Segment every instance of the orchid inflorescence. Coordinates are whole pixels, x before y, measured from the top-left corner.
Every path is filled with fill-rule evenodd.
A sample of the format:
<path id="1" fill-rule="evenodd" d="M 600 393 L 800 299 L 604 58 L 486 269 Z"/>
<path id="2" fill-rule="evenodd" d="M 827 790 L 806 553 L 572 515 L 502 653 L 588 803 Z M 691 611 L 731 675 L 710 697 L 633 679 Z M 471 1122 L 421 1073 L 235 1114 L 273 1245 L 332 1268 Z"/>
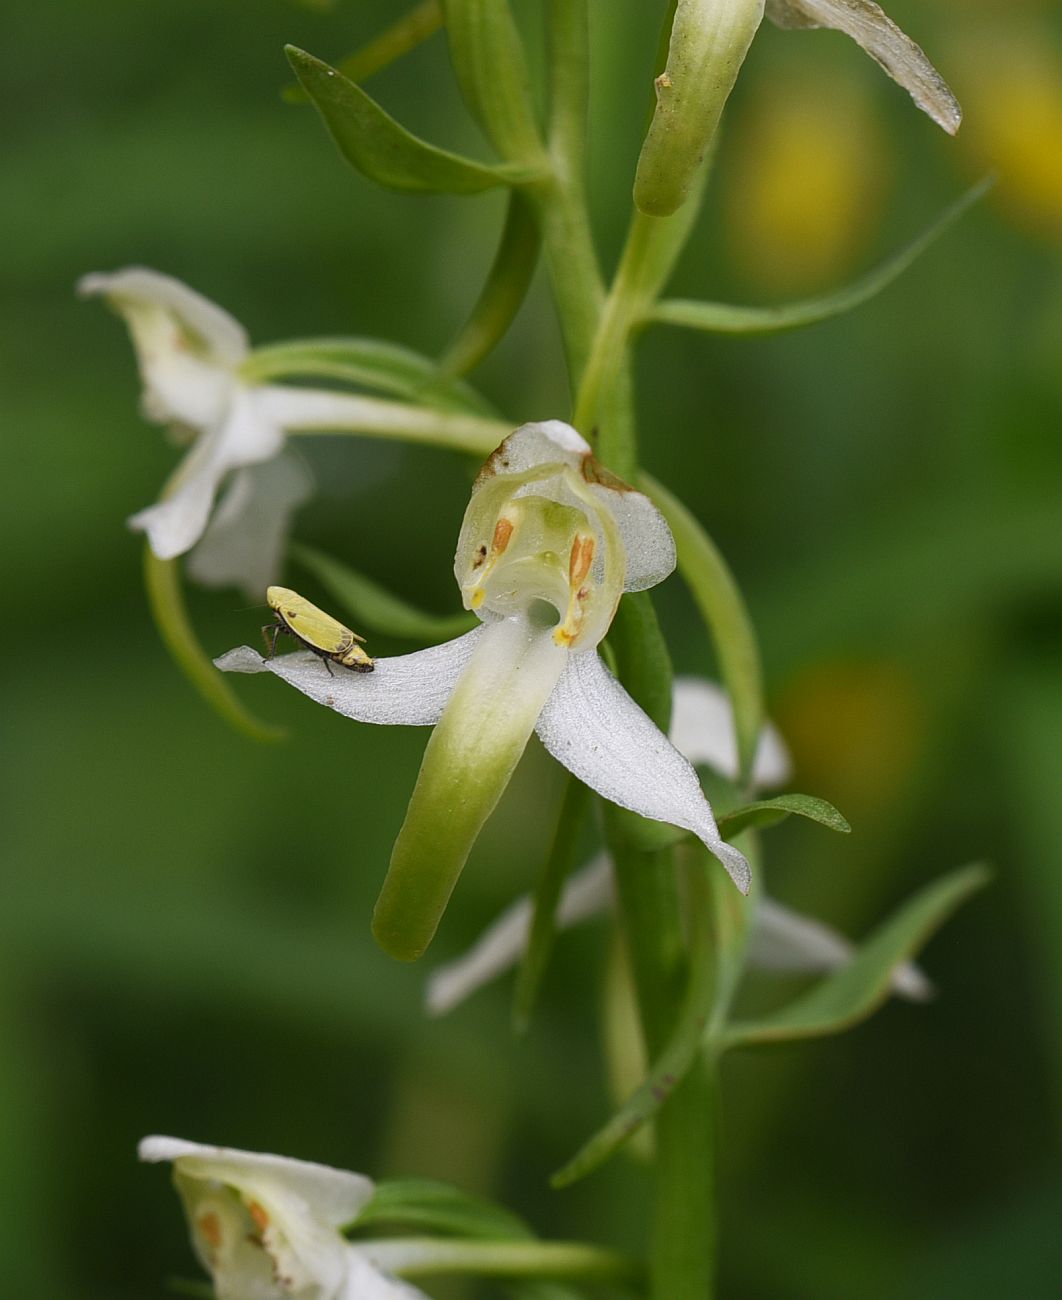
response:
<path id="1" fill-rule="evenodd" d="M 960 108 L 924 54 L 871 0 L 680 0 L 671 7 L 651 88 L 654 109 L 635 169 L 629 237 L 611 286 L 601 276 L 584 197 L 588 52 L 585 4 L 552 0 L 547 9 L 551 110 L 548 130 L 538 123 L 521 36 L 505 0 L 429 0 L 373 45 L 384 63 L 442 24 L 463 96 L 501 158 L 495 164 L 466 159 L 412 135 L 343 72 L 290 48 L 300 96 L 311 100 L 344 158 L 371 180 L 394 189 L 472 194 L 500 187 L 510 195 L 500 250 L 479 303 L 440 361 L 376 338 L 312 339 L 252 348 L 244 328 L 222 308 L 172 277 L 139 266 L 83 277 L 80 292 L 105 298 L 127 322 L 139 364 L 145 417 L 168 426 L 189 449 L 157 501 L 128 520 L 148 540 L 148 589 L 163 635 L 200 691 L 241 726 L 247 718 L 200 648 L 182 605 L 179 560 L 192 580 L 262 596 L 294 554 L 372 630 L 422 642 L 406 654 L 374 655 L 373 672 L 353 673 L 307 649 L 267 656 L 244 644 L 213 661 L 225 674 L 272 674 L 312 701 L 358 723 L 433 728 L 377 900 L 372 932 L 390 955 L 418 959 L 435 937 L 470 853 L 534 734 L 567 775 L 556 836 L 536 891 L 516 900 L 465 955 L 436 967 L 427 984 L 428 1009 L 437 1015 L 519 963 L 522 1021 L 557 929 L 614 910 L 628 951 L 625 996 L 640 1003 L 646 1076 L 557 1179 L 581 1177 L 650 1121 L 656 1120 L 657 1197 L 648 1284 L 653 1300 L 701 1300 L 712 1293 L 713 1070 L 725 1050 L 836 1033 L 866 1017 L 891 994 L 923 1000 L 932 989 L 912 954 L 983 876 L 973 868 L 932 883 L 861 944 L 771 898 L 763 891 L 759 830 L 794 813 L 845 833 L 845 819 L 823 799 L 773 792 L 788 782 L 791 764 L 781 735 L 766 721 L 756 641 L 736 583 L 698 519 L 639 468 L 629 359 L 638 330 L 657 322 L 717 331 L 788 328 L 847 310 L 879 290 L 927 244 L 929 235 L 854 286 L 817 301 L 761 310 L 661 298 L 697 212 L 722 111 L 764 15 L 783 28 L 835 27 L 855 39 L 945 131 L 958 129 Z M 451 1270 L 647 1285 L 639 1265 L 598 1247 L 542 1242 L 497 1206 L 461 1210 L 492 1242 L 448 1237 L 440 1220 L 427 1238 L 370 1237 L 381 1192 L 364 1176 L 287 1158 L 151 1137 L 140 1146 L 145 1161 L 171 1161 L 197 1252 L 220 1300 L 400 1300 L 424 1295 L 401 1277 Z M 437 445 L 481 463 L 455 544 L 454 575 L 465 614 L 446 620 L 422 614 L 329 556 L 312 558 L 289 543 L 295 512 L 312 502 L 314 484 L 294 441 L 323 431 Z M 540 245 L 549 263 L 572 387 L 572 419 L 506 420 L 463 378 L 503 337 L 529 287 Z M 667 650 L 647 593 L 679 567 L 715 646 L 722 685 L 672 676 Z M 750 968 L 819 978 L 778 1012 L 750 1018 L 741 1012 L 740 982 Z M 388 1189 L 390 1215 L 433 1225 L 419 1192 Z M 576 871 L 593 795 L 600 809 L 599 849 Z M 660 1005 L 661 985 L 685 989 L 679 1006 Z"/>

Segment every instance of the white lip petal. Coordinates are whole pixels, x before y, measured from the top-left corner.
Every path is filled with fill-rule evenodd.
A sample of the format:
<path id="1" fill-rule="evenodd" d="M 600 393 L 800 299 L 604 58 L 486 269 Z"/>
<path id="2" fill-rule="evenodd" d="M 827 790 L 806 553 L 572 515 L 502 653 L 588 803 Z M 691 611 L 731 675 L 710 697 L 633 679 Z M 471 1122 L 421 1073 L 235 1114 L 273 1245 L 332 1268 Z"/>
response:
<path id="1" fill-rule="evenodd" d="M 676 825 L 695 833 L 725 867 L 741 891 L 747 894 L 751 878 L 749 865 L 741 852 L 721 839 L 712 811 L 701 789 L 695 770 L 610 674 L 596 652 L 572 653 L 564 672 L 542 712 L 536 730 L 546 749 L 566 768 L 603 797 L 642 816 Z"/>
<path id="2" fill-rule="evenodd" d="M 691 762 L 710 766 L 733 781 L 738 778 L 740 769 L 732 706 L 729 698 L 719 685 L 698 678 L 677 677 L 674 682 L 673 709 L 670 740 Z M 791 767 L 789 756 L 781 735 L 768 723 L 761 732 L 751 776 L 755 789 L 768 789 L 784 784 L 789 778 Z"/>
<path id="3" fill-rule="evenodd" d="M 485 628 L 480 627 L 448 642 L 403 656 L 376 659 L 373 673 L 358 673 L 338 665 L 328 667 L 320 657 L 308 651 L 277 655 L 269 660 L 247 646 L 235 649 L 213 661 L 220 671 L 250 673 L 270 671 L 315 701 L 357 721 L 376 724 L 435 725 Z"/>
<path id="4" fill-rule="evenodd" d="M 246 331 L 227 311 L 175 278 L 145 267 L 128 267 L 112 273 L 92 273 L 80 278 L 77 288 L 81 296 L 102 295 L 112 300 L 123 314 L 142 306 L 160 308 L 170 313 L 197 338 L 211 358 L 224 368 L 233 369 L 243 361 L 250 349 Z"/>
<path id="5" fill-rule="evenodd" d="M 237 470 L 202 537 L 188 557 L 187 573 L 200 584 L 212 587 L 238 586 L 251 601 L 261 600 L 262 590 L 279 579 L 284 547 L 292 513 L 310 498 L 313 488 L 312 476 L 299 458 L 287 451 L 265 463 Z"/>
<path id="6" fill-rule="evenodd" d="M 521 959 L 527 948 L 533 916 L 533 904 L 530 895 L 523 895 L 497 917 L 463 956 L 434 970 L 429 977 L 426 990 L 426 1008 L 431 1015 L 441 1015 L 448 1012 L 482 986 L 511 968 Z M 557 927 L 567 928 L 590 918 L 607 908 L 612 896 L 612 867 L 608 855 L 602 852 L 568 878 L 557 907 Z"/>
<path id="7" fill-rule="evenodd" d="M 847 964 L 853 956 L 854 947 L 848 939 L 820 920 L 800 914 L 767 897 L 763 897 L 758 905 L 749 939 L 748 958 L 750 965 L 772 971 L 813 973 L 835 970 Z M 932 995 L 933 985 L 915 963 L 905 962 L 893 969 L 891 984 L 894 992 L 910 1000 L 923 1001 Z"/>
<path id="8" fill-rule="evenodd" d="M 871 55 L 894 81 L 907 90 L 918 107 L 950 134 L 955 134 L 961 122 L 961 108 L 949 88 L 918 45 L 895 24 L 873 0 L 767 0 L 766 11 L 771 20 L 781 27 L 800 28 L 828 27 L 845 33 Z"/>
<path id="9" fill-rule="evenodd" d="M 324 1165 L 271 1154 L 250 1152 L 225 1147 L 200 1144 L 166 1136 L 151 1136 L 142 1140 L 138 1148 L 139 1159 L 151 1163 L 181 1161 L 182 1171 L 191 1176 L 223 1182 L 239 1190 L 249 1185 L 257 1189 L 270 1182 L 284 1192 L 301 1198 L 314 1220 L 338 1228 L 352 1222 L 374 1192 L 374 1182 L 364 1175 Z"/>

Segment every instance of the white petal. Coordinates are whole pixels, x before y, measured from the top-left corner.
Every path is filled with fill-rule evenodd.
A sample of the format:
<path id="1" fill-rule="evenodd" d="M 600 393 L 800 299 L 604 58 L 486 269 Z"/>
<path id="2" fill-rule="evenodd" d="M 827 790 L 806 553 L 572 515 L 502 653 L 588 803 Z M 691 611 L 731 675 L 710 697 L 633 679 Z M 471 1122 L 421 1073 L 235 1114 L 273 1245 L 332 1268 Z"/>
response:
<path id="1" fill-rule="evenodd" d="M 338 665 L 329 668 L 321 658 L 310 651 L 280 654 L 269 660 L 247 646 L 239 647 L 214 660 L 220 671 L 250 673 L 270 671 L 315 701 L 357 721 L 377 724 L 430 725 L 437 723 L 461 673 L 485 628 L 479 627 L 454 640 L 403 656 L 376 659 L 373 673 L 358 673 Z"/>
<path id="2" fill-rule="evenodd" d="M 536 730 L 546 749 L 573 774 L 611 802 L 651 819 L 664 821 L 694 832 L 724 866 L 743 893 L 748 891 L 751 871 L 742 853 L 720 838 L 712 810 L 703 794 L 694 767 L 674 747 L 608 671 L 596 652 L 572 653 L 567 667 L 542 713 Z"/>
<path id="3" fill-rule="evenodd" d="M 670 732 L 670 740 L 692 763 L 709 765 L 726 777 L 736 781 L 740 769 L 732 706 L 729 697 L 718 685 L 699 678 L 677 677 L 674 682 L 673 711 Z M 789 778 L 791 767 L 789 755 L 780 734 L 770 723 L 761 732 L 752 772 L 752 784 L 757 789 L 768 789 L 784 784 Z"/>
<path id="4" fill-rule="evenodd" d="M 758 905 L 749 941 L 748 958 L 750 964 L 766 970 L 810 973 L 830 971 L 847 965 L 855 950 L 851 942 L 838 932 L 821 921 L 795 912 L 774 900 L 764 896 Z M 931 983 L 916 964 L 905 961 L 893 970 L 891 982 L 894 992 L 911 1000 L 920 1001 L 930 997 L 933 991 Z"/>
<path id="5" fill-rule="evenodd" d="M 542 465 L 563 464 L 576 469 L 580 467 L 583 457 L 591 453 L 590 445 L 569 425 L 557 419 L 524 424 L 509 435 L 488 459 L 481 472 L 484 477 L 494 474 L 519 474 Z"/>
<path id="6" fill-rule="evenodd" d="M 179 280 L 148 268 L 130 267 L 111 273 L 92 273 L 81 278 L 77 287 L 82 296 L 102 295 L 113 300 L 120 309 L 140 307 L 158 307 L 173 314 L 201 343 L 210 357 L 220 365 L 235 369 L 246 358 L 249 346 L 246 330 L 226 311 Z"/>
<path id="7" fill-rule="evenodd" d="M 767 0 L 766 13 L 778 26 L 794 28 L 826 27 L 838 30 L 849 36 L 877 61 L 890 77 L 907 91 L 918 106 L 948 133 L 955 134 L 961 122 L 961 108 L 949 88 L 918 45 L 895 24 L 873 0 Z"/>
<path id="8" fill-rule="evenodd" d="M 374 1192 L 374 1182 L 364 1175 L 316 1163 L 275 1155 L 191 1142 L 173 1137 L 154 1135 L 143 1139 L 138 1146 L 139 1159 L 151 1163 L 181 1160 L 183 1169 L 192 1176 L 218 1181 L 238 1189 L 252 1184 L 256 1189 L 266 1182 L 275 1183 L 303 1200 L 309 1212 L 321 1223 L 340 1228 L 352 1222 Z"/>
<path id="9" fill-rule="evenodd" d="M 426 1008 L 432 1015 L 441 1015 L 452 1009 L 480 987 L 516 965 L 526 951 L 533 918 L 533 904 L 530 895 L 523 895 L 493 921 L 468 951 L 457 959 L 434 970 L 429 976 L 426 993 Z M 556 920 L 559 928 L 568 928 L 605 910 L 612 897 L 612 869 L 608 854 L 600 853 L 566 880 L 558 905 Z"/>
<path id="10" fill-rule="evenodd" d="M 181 422 L 199 430 L 218 423 L 225 415 L 234 381 L 234 371 L 247 353 L 247 338 L 241 326 L 226 312 L 175 279 L 141 268 L 132 268 L 109 275 L 84 276 L 78 287 L 83 295 L 103 294 L 124 318 L 130 330 L 143 385 L 142 403 L 146 417 L 161 422 Z"/>
<path id="11" fill-rule="evenodd" d="M 626 487 L 615 488 L 592 482 L 590 489 L 594 496 L 610 510 L 616 522 L 626 553 L 626 572 L 624 589 L 628 591 L 646 590 L 663 581 L 675 568 L 677 561 L 675 542 L 669 526 L 657 507 L 642 493 Z"/>
<path id="12" fill-rule="evenodd" d="M 349 1258 L 344 1284 L 334 1300 L 429 1300 L 425 1293 L 407 1283 L 381 1271 L 356 1246 L 348 1246 Z"/>
<path id="13" fill-rule="evenodd" d="M 279 452 L 283 444 L 283 432 L 266 418 L 252 390 L 236 386 L 232 391 L 228 408 L 221 425 L 201 435 L 177 472 L 174 490 L 163 500 L 128 519 L 129 527 L 147 533 L 153 550 L 162 559 L 171 559 L 189 550 L 203 534 L 221 481 L 230 470 L 268 460 Z"/>
<path id="14" fill-rule="evenodd" d="M 268 462 L 236 471 L 203 536 L 188 557 L 187 571 L 197 582 L 210 587 L 238 586 L 250 600 L 260 600 L 265 587 L 278 581 L 292 512 L 312 496 L 313 480 L 301 459 L 287 451 Z"/>

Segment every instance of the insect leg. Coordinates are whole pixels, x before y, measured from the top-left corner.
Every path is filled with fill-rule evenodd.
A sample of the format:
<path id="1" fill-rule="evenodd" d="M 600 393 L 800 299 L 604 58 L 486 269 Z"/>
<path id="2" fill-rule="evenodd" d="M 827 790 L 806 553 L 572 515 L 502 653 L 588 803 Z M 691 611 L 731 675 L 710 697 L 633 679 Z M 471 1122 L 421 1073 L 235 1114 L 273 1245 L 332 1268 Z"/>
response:
<path id="1" fill-rule="evenodd" d="M 268 653 L 267 657 L 271 659 L 275 654 L 276 639 L 282 628 L 280 624 L 276 622 L 263 626 L 261 629 L 263 637 Z"/>

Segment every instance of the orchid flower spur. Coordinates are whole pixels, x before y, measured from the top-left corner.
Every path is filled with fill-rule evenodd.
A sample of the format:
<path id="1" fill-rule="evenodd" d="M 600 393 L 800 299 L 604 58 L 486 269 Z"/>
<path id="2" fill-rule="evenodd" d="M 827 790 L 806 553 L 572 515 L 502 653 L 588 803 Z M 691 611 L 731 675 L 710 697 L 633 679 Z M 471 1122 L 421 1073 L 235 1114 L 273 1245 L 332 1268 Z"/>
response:
<path id="1" fill-rule="evenodd" d="M 850 960 L 855 950 L 849 940 L 823 922 L 802 915 L 763 895 L 758 898 L 750 931 L 747 960 L 752 967 L 783 973 L 818 973 L 840 968 Z M 533 919 L 532 897 L 521 895 L 494 920 L 464 954 L 432 971 L 426 986 L 426 1008 L 431 1015 L 446 1014 L 481 987 L 515 966 L 527 951 Z M 679 677 L 675 679 L 670 740 L 692 763 L 708 765 L 730 780 L 739 778 L 739 764 L 732 708 L 726 693 L 714 684 L 699 679 Z M 568 878 L 558 903 L 556 918 L 558 927 L 570 928 L 607 911 L 613 902 L 613 871 L 609 855 L 602 851 Z M 762 730 L 751 775 L 751 786 L 758 791 L 775 788 L 789 779 L 790 761 L 783 739 L 770 723 Z M 893 971 L 893 992 L 911 1000 L 924 1000 L 932 990 L 927 978 L 915 964 L 907 961 Z"/>
<path id="2" fill-rule="evenodd" d="M 215 661 L 224 671 L 271 671 L 319 702 L 361 722 L 435 725 L 375 912 L 374 934 L 386 950 L 407 960 L 419 956 L 430 941 L 472 845 L 507 784 L 533 729 L 549 753 L 585 784 L 616 805 L 695 833 L 746 892 L 751 877 L 744 855 L 723 841 L 694 769 L 609 673 L 597 651 L 624 591 L 645 590 L 668 576 L 675 564 L 674 542 L 667 524 L 648 498 L 613 477 L 597 463 L 585 441 L 567 424 L 553 421 L 523 425 L 492 453 L 476 481 L 458 541 L 454 570 L 466 605 L 484 624 L 454 641 L 406 656 L 378 659 L 373 674 L 330 676 L 314 655 L 298 653 L 267 660 L 246 646 Z"/>
<path id="3" fill-rule="evenodd" d="M 212 1277 L 218 1300 L 375 1300 L 426 1300 L 422 1292 L 380 1270 L 365 1250 L 345 1240 L 341 1228 L 352 1223 L 375 1191 L 373 1182 L 362 1175 L 289 1158 L 198 1144 L 171 1137 L 151 1136 L 140 1142 L 139 1157 L 146 1162 L 174 1162 L 174 1181 L 188 1217 L 195 1252 Z"/>
<path id="4" fill-rule="evenodd" d="M 144 267 L 83 276 L 77 288 L 83 296 L 102 295 L 123 316 L 130 330 L 143 385 L 142 406 L 146 418 L 192 434 L 193 444 L 158 502 L 130 517 L 130 527 L 146 533 L 153 552 L 163 561 L 185 554 L 204 537 L 204 554 L 192 561 L 192 574 L 211 584 L 235 581 L 260 595 L 261 587 L 277 577 L 276 564 L 288 514 L 309 495 L 305 471 L 280 458 L 287 432 L 335 429 L 449 445 L 481 453 L 497 439 L 494 421 L 429 410 L 359 394 L 253 381 L 246 370 L 253 356 L 246 331 L 228 312 L 174 278 Z M 235 477 L 208 530 L 215 500 L 224 481 L 235 470 Z"/>

